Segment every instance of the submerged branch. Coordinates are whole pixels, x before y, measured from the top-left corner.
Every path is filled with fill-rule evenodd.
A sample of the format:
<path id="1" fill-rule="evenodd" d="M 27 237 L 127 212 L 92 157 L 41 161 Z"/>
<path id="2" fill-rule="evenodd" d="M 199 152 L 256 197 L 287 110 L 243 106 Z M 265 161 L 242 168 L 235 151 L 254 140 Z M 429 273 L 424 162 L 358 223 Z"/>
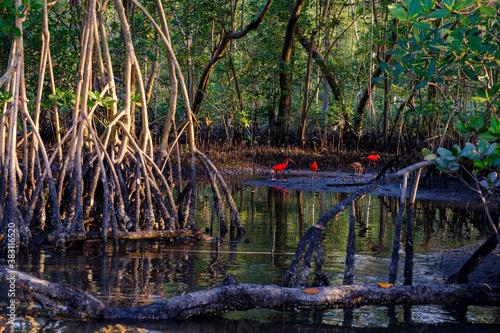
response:
<path id="1" fill-rule="evenodd" d="M 179 229 L 175 230 L 161 230 L 139 231 L 135 232 L 123 231 L 118 231 L 117 234 L 118 239 L 138 240 L 139 239 L 168 238 L 174 238 L 181 237 L 192 238 L 201 241 L 209 241 L 213 240 L 213 237 L 203 233 L 186 229 Z M 98 231 L 91 231 L 89 232 L 84 232 L 68 234 L 63 234 L 64 239 L 68 242 L 86 241 L 87 240 L 100 239 L 102 234 Z M 49 243 L 55 240 L 56 235 L 51 234 L 47 236 L 47 240 Z M 111 234 L 108 234 L 108 238 L 111 238 Z"/>

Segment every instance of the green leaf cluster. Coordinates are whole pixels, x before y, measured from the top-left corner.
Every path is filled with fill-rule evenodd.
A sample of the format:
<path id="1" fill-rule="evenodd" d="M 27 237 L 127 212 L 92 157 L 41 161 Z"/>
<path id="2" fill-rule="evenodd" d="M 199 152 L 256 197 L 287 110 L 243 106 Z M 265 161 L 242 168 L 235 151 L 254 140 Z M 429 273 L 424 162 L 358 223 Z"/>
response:
<path id="1" fill-rule="evenodd" d="M 11 92 L 8 92 L 2 93 L 2 91 L 0 91 L 0 104 L 12 102 L 14 99 L 14 98 Z"/>
<path id="2" fill-rule="evenodd" d="M 98 91 L 92 92 L 94 91 L 89 91 L 88 94 L 90 98 L 87 103 L 91 107 L 98 105 L 107 108 L 112 106 L 116 101 L 115 99 L 114 101 L 110 95 L 102 97 Z"/>
<path id="3" fill-rule="evenodd" d="M 389 8 L 391 15 L 400 22 L 398 26 L 401 36 L 407 36 L 399 40 L 396 48 L 389 53 L 394 55 L 394 62 L 390 65 L 380 61 L 380 66 L 384 73 L 393 77 L 395 85 L 400 86 L 407 84 L 412 78 L 417 80 L 416 90 L 422 89 L 430 83 L 444 83 L 448 80 L 457 77 L 457 73 L 461 73 L 474 85 L 479 87 L 471 101 L 480 102 L 488 102 L 498 106 L 499 91 L 500 85 L 493 85 L 484 78 L 489 69 L 500 67 L 500 44 L 497 37 L 500 33 L 500 25 L 496 14 L 500 7 L 500 3 L 491 4 L 483 4 L 479 1 L 469 0 L 403 0 L 402 4 L 390 4 Z"/>
<path id="4" fill-rule="evenodd" d="M 8 36 L 12 35 L 15 37 L 21 37 L 21 30 L 15 26 L 16 19 L 22 19 L 26 17 L 25 13 L 28 9 L 31 11 L 36 11 L 43 8 L 43 0 L 24 0 L 22 4 L 17 8 L 14 0 L 2 0 L 0 3 L 0 36 Z"/>
<path id="5" fill-rule="evenodd" d="M 422 151 L 425 160 L 431 161 L 436 165 L 438 170 L 447 173 L 456 172 L 467 163 L 471 162 L 473 168 L 471 173 L 476 177 L 479 175 L 486 175 L 480 181 L 481 185 L 486 188 L 492 188 L 500 185 L 500 181 L 497 174 L 500 170 L 500 120 L 495 116 L 493 116 L 488 127 L 482 117 L 477 117 L 469 124 L 461 122 L 456 123 L 456 127 L 462 135 L 467 137 L 476 136 L 478 139 L 476 143 L 466 142 L 463 148 L 455 144 L 451 150 L 441 147 L 437 149 L 436 153 L 432 153 L 429 149 L 425 148 Z"/>
<path id="6" fill-rule="evenodd" d="M 52 100 L 55 100 L 58 106 L 68 107 L 72 108 L 75 104 L 76 96 L 71 89 L 64 92 L 59 88 L 56 88 L 55 90 L 56 94 L 49 94 L 49 98 Z"/>

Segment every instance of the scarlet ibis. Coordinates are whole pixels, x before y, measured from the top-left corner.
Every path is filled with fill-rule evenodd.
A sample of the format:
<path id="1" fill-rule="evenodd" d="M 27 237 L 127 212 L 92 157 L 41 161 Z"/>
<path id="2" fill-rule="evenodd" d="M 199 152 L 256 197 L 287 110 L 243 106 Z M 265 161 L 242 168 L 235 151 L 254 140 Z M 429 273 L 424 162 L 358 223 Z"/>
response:
<path id="1" fill-rule="evenodd" d="M 366 158 L 370 161 L 370 165 L 372 161 L 374 163 L 379 159 L 379 155 L 370 155 Z"/>
<path id="2" fill-rule="evenodd" d="M 314 178 L 315 173 L 318 169 L 318 164 L 317 166 L 316 161 L 314 161 L 310 166 L 310 168 L 313 173 L 312 179 L 313 178 Z"/>
<path id="3" fill-rule="evenodd" d="M 282 180 L 283 178 L 282 172 L 287 166 L 289 162 L 295 163 L 294 161 L 289 158 L 287 158 L 285 164 L 280 164 L 276 165 L 271 168 L 272 176 L 272 180 L 274 180 L 274 174 L 277 172 L 281 173 L 280 174 Z"/>

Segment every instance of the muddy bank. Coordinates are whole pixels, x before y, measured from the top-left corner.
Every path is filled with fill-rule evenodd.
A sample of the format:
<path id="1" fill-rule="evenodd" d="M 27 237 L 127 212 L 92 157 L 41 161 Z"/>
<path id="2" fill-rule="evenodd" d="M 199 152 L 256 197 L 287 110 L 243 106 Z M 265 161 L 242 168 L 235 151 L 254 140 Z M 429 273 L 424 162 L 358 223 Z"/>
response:
<path id="1" fill-rule="evenodd" d="M 436 254 L 438 259 L 436 259 L 432 266 L 434 269 L 433 274 L 442 279 L 445 280 L 453 274 L 457 272 L 460 268 L 479 247 L 482 244 L 478 244 L 451 250 Z M 496 284 L 500 282 L 500 249 L 497 244 L 496 248 L 469 276 L 469 282 L 474 283 L 483 283 Z"/>
<path id="2" fill-rule="evenodd" d="M 275 187 L 286 189 L 313 191 L 325 191 L 349 193 L 355 192 L 358 188 L 358 183 L 360 188 L 374 179 L 378 174 L 374 172 L 368 172 L 358 177 L 352 172 L 339 171 L 337 172 L 326 171 L 322 172 L 317 171 L 313 180 L 310 171 L 292 170 L 285 171 L 284 179 L 280 179 L 279 174 L 275 176 L 276 180 L 271 180 L 270 173 L 264 171 L 264 169 L 259 169 L 253 179 L 244 182 L 248 185 L 253 185 Z M 430 184 L 422 183 L 422 177 L 419 184 L 416 199 L 447 203 L 454 205 L 464 206 L 470 209 L 483 209 L 481 205 L 481 201 L 478 195 L 467 186 L 456 179 L 449 177 L 446 181 L 442 181 Z M 402 192 L 401 187 L 401 179 L 399 179 L 379 187 L 371 193 L 378 196 L 395 197 L 400 197 Z M 413 177 L 409 177 L 407 195 L 408 197 L 415 180 Z"/>
<path id="3" fill-rule="evenodd" d="M 251 177 L 245 184 L 300 190 L 329 191 L 351 193 L 357 190 L 355 183 L 365 183 L 373 180 L 388 163 L 398 170 L 415 163 L 423 160 L 423 156 L 419 153 L 408 156 L 400 156 L 399 162 L 394 165 L 389 163 L 396 155 L 391 153 L 369 150 L 339 150 L 314 147 L 275 147 L 267 145 L 255 146 L 242 145 L 236 146 L 216 142 L 210 145 L 207 155 L 217 167 L 219 171 L 227 176 L 228 180 L 240 182 Z M 478 195 L 454 177 L 440 175 L 438 180 L 424 181 L 427 170 L 423 170 L 417 195 L 417 200 L 426 200 L 466 206 L 472 209 L 482 209 Z M 401 197 L 401 179 L 377 188 L 372 194 L 390 197 Z M 293 162 L 289 164 L 284 174 L 286 181 L 280 179 L 279 174 L 275 175 L 277 180 L 271 181 L 270 169 L 274 165 L 285 162 L 286 158 L 291 158 Z M 351 164 L 356 162 L 362 164 L 364 168 L 363 175 L 358 179 Z M 315 160 L 319 168 L 312 183 L 311 181 L 312 173 L 308 166 Z M 381 157 L 374 163 L 369 163 L 366 157 L 371 154 L 377 154 Z M 408 189 L 411 189 L 414 180 L 411 176 L 408 180 Z M 391 173 L 388 169 L 386 174 Z"/>

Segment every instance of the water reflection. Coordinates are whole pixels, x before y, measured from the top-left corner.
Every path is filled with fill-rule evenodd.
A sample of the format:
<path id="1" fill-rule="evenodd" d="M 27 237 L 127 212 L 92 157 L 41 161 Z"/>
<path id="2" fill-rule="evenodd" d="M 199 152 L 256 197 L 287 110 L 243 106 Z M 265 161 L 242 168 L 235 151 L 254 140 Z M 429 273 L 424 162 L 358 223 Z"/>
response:
<path id="1" fill-rule="evenodd" d="M 112 306 L 119 307 L 139 306 L 187 292 L 214 287 L 221 284 L 228 273 L 234 274 L 240 283 L 275 284 L 280 285 L 300 238 L 326 211 L 348 196 L 344 193 L 286 190 L 279 187 L 233 186 L 233 193 L 246 233 L 241 239 L 230 239 L 222 234 L 219 242 L 197 244 L 191 241 L 121 241 L 115 254 L 110 246 L 106 255 L 100 255 L 100 242 L 91 242 L 69 249 L 66 254 L 32 253 L 20 259 L 20 269 L 54 282 L 67 283 L 95 296 Z M 440 251 L 477 243 L 490 233 L 483 213 L 459 207 L 417 200 L 414 214 L 413 235 L 415 268 L 414 283 L 432 283 L 442 279 L 439 271 Z M 393 238 L 400 203 L 399 198 L 381 197 L 368 195 L 356 204 L 355 221 L 355 272 L 353 283 L 366 283 L 387 282 Z M 397 307 L 388 313 L 387 308 L 364 308 L 346 312 L 342 310 L 296 314 L 298 318 L 290 319 L 290 315 L 271 311 L 250 312 L 236 315 L 237 321 L 226 321 L 227 328 L 220 327 L 222 332 L 243 325 L 273 327 L 286 327 L 291 320 L 314 322 L 320 325 L 371 326 L 386 327 L 411 321 L 419 323 L 436 323 L 457 322 L 453 315 L 439 307 L 413 307 L 410 311 Z M 349 229 L 349 210 L 330 222 L 323 235 L 325 257 L 324 271 L 331 284 L 343 284 Z M 217 220 L 212 217 L 213 200 L 207 187 L 200 185 L 197 218 L 199 229 L 208 229 L 217 237 Z M 247 322 L 243 318 L 253 313 L 259 321 L 267 316 L 282 318 L 287 324 L 258 324 Z M 489 313 L 495 318 L 495 309 L 479 308 L 478 312 L 468 311 L 468 321 L 478 323 L 490 322 L 481 317 L 480 313 Z M 59 332 L 74 332 L 68 327 L 79 324 L 60 322 L 51 326 L 63 325 Z M 219 332 L 218 321 L 209 321 L 213 331 Z M 402 267 L 399 268 L 397 283 L 403 284 Z M 401 245 L 405 242 L 406 232 L 404 227 L 401 234 Z M 199 332 L 206 331 L 201 324 Z M 151 324 L 160 327 L 167 324 Z"/>
<path id="2" fill-rule="evenodd" d="M 358 332 L 367 333 L 406 332 L 439 333 L 443 332 L 468 333 L 494 333 L 498 332 L 498 325 L 486 324 L 461 324 L 445 322 L 433 325 L 417 323 L 410 324 L 402 322 L 400 311 L 395 314 L 400 324 L 388 325 L 381 327 L 369 327 L 365 324 L 370 322 L 370 315 L 360 313 L 356 310 L 352 310 L 353 314 L 353 328 L 321 323 L 328 319 L 331 315 L 314 312 L 307 315 L 303 313 L 290 315 L 284 319 L 281 312 L 271 311 L 265 313 L 254 311 L 248 311 L 245 318 L 236 320 L 224 318 L 209 321 L 201 319 L 194 319 L 187 321 L 141 322 L 133 321 L 109 322 L 68 322 L 52 321 L 40 324 L 31 319 L 26 319 L 22 332 L 42 332 L 46 333 L 75 332 L 83 332 L 87 333 L 96 332 L 106 333 L 110 332 L 133 333 L 158 332 L 179 333 L 193 332 L 204 333 L 232 333 L 237 332 L 254 333 L 269 333 L 332 332 L 347 333 Z M 261 321 L 251 317 L 265 318 Z M 29 325 L 36 329 L 29 330 Z"/>

